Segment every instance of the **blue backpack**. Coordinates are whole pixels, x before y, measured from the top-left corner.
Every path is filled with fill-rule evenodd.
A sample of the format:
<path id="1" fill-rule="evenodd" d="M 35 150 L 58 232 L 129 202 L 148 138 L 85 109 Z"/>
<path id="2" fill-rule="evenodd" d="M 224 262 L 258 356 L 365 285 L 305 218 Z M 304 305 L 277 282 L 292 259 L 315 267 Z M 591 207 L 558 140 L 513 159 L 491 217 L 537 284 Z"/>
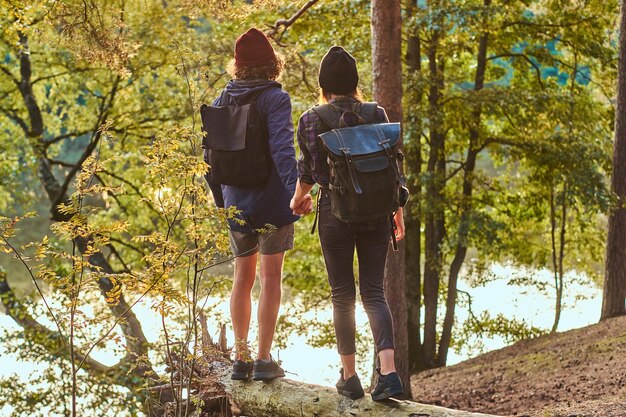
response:
<path id="1" fill-rule="evenodd" d="M 408 199 L 408 191 L 399 166 L 404 158 L 400 148 L 400 140 L 401 130 L 400 123 L 370 123 L 377 108 L 377 103 L 363 103 L 360 114 L 351 111 L 343 112 L 331 104 L 318 106 L 312 109 L 331 130 L 318 136 L 327 154 L 330 176 L 329 190 L 331 201 L 331 211 L 337 218 L 348 223 L 364 221 L 385 216 L 392 216 Z M 357 125 L 349 126 L 357 120 Z"/>

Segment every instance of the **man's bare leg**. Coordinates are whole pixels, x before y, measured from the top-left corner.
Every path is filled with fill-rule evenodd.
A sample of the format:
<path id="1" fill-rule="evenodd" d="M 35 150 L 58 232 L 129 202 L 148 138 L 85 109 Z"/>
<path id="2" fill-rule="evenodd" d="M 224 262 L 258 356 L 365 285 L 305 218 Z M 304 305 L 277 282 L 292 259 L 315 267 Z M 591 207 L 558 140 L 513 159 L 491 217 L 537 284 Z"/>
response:
<path id="1" fill-rule="evenodd" d="M 270 360 L 270 352 L 274 335 L 281 299 L 281 291 L 282 268 L 284 256 L 284 252 L 268 255 L 261 255 L 260 271 L 261 283 L 261 291 L 257 316 L 259 329 L 258 337 L 259 339 L 257 359 Z"/>
<path id="2" fill-rule="evenodd" d="M 248 256 L 235 258 L 234 280 L 230 300 L 230 310 L 235 339 L 236 360 L 250 361 L 251 357 L 248 348 L 248 335 L 251 317 L 251 293 L 256 277 L 256 273 L 257 253 Z"/>

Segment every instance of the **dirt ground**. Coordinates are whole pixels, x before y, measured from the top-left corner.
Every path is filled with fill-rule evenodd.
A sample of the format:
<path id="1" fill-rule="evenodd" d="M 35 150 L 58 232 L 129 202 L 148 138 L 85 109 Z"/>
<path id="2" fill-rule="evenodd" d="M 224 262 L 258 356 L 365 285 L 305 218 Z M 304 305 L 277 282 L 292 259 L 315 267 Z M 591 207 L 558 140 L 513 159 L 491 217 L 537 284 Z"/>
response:
<path id="1" fill-rule="evenodd" d="M 412 377 L 412 390 L 415 401 L 457 409 L 504 416 L 535 417 L 626 417 L 626 316 L 591 326 L 521 342 L 503 349 L 491 352 L 450 367 L 424 372 Z"/>

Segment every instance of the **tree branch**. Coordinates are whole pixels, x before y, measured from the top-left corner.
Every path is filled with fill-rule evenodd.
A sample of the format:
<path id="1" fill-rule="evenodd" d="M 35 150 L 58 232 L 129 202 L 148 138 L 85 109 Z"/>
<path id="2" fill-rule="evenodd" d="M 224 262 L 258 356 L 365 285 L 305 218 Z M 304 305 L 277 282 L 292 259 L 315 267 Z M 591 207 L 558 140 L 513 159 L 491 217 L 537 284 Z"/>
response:
<path id="1" fill-rule="evenodd" d="M 60 187 L 57 197 L 56 201 L 52 202 L 55 207 L 60 204 L 66 200 L 66 194 L 69 187 L 73 179 L 76 174 L 82 167 L 82 165 L 85 161 L 93 152 L 97 146 L 101 137 L 101 132 L 97 131 L 91 141 L 85 149 L 83 153 L 77 162 L 71 166 L 70 172 L 66 175 L 64 180 Z"/>
<path id="2" fill-rule="evenodd" d="M 66 139 L 73 137 L 78 137 L 93 132 L 93 128 L 88 130 L 73 132 L 57 136 L 49 140 L 45 141 L 44 140 L 44 145 L 47 149 L 50 145 L 60 141 Z"/>
<path id="3" fill-rule="evenodd" d="M 142 257 L 146 255 L 145 253 L 138 248 L 132 245 L 125 241 L 116 238 L 111 236 L 109 239 L 112 242 L 114 242 L 126 247 L 142 255 Z"/>
<path id="4" fill-rule="evenodd" d="M 17 123 L 24 132 L 26 136 L 28 136 L 30 131 L 28 126 L 26 122 L 13 111 L 11 110 L 4 109 L 0 109 L 7 117 Z"/>
<path id="5" fill-rule="evenodd" d="M 315 92 L 316 88 L 309 82 L 307 75 L 306 66 L 307 68 L 307 63 L 303 56 L 302 55 L 298 53 L 297 55 L 302 65 L 302 70 L 301 75 L 302 73 L 302 79 L 305 84 L 307 88 L 310 92 Z"/>
<path id="6" fill-rule="evenodd" d="M 51 165 L 59 165 L 64 167 L 68 167 L 72 168 L 75 167 L 75 164 L 73 164 L 66 162 L 49 158 L 48 160 Z"/>
<path id="7" fill-rule="evenodd" d="M 123 183 L 128 185 L 141 197 L 143 201 L 145 201 L 149 208 L 154 212 L 159 215 L 162 213 L 155 209 L 149 201 L 143 194 L 140 189 L 131 182 L 118 175 L 106 170 L 102 169 L 101 172 Z"/>
<path id="8" fill-rule="evenodd" d="M 296 20 L 302 16 L 306 11 L 320 0 L 310 0 L 290 18 L 285 20 L 286 19 L 277 20 L 274 25 L 270 27 L 268 31 L 264 32 L 267 36 L 273 38 L 276 42 L 280 42 L 284 34 L 289 27 L 294 24 Z M 279 35 L 277 39 L 275 37 L 278 33 Z"/>
<path id="9" fill-rule="evenodd" d="M 20 84 L 19 81 L 11 71 L 3 65 L 0 65 L 0 71 L 4 73 L 12 80 L 15 85 L 19 87 Z"/>
<path id="10" fill-rule="evenodd" d="M 478 152 L 480 152 L 488 146 L 492 144 L 498 144 L 503 145 L 520 148 L 526 148 L 530 147 L 530 145 L 515 141 L 507 138 L 499 137 L 488 137 L 483 141 L 482 145 L 478 148 Z"/>
<path id="11" fill-rule="evenodd" d="M 91 68 L 73 68 L 66 71 L 55 74 L 53 74 L 46 76 L 40 77 L 35 79 L 31 82 L 31 86 L 41 81 L 56 78 L 63 75 L 74 74 L 82 72 L 86 72 L 94 70 Z"/>
<path id="12" fill-rule="evenodd" d="M 576 22 L 566 23 L 540 23 L 528 21 L 514 21 L 508 22 L 501 28 L 505 28 L 513 26 L 528 26 L 544 28 L 559 28 L 572 27 L 577 26 L 583 23 L 590 22 L 598 19 L 595 17 L 590 17 L 586 18 L 582 18 Z"/>
<path id="13" fill-rule="evenodd" d="M 61 203 L 65 200 L 65 195 L 75 175 L 82 167 L 82 165 L 88 157 L 92 155 L 93 152 L 96 148 L 102 136 L 102 130 L 99 128 L 106 118 L 114 100 L 117 89 L 119 83 L 120 77 L 116 77 L 116 78 L 112 88 L 108 95 L 109 95 L 109 100 L 107 104 L 103 103 L 96 127 L 93 134 L 92 139 L 75 165 L 66 176 L 62 185 L 61 186 L 58 196 L 55 202 L 53 203 L 55 206 Z"/>

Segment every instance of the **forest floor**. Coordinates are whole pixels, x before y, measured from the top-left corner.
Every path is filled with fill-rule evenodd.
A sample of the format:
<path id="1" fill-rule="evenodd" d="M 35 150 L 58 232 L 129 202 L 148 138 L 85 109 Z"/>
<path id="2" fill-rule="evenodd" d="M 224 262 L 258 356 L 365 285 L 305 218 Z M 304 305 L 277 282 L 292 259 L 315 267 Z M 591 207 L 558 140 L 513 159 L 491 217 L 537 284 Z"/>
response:
<path id="1" fill-rule="evenodd" d="M 423 372 L 412 377 L 412 390 L 415 401 L 457 409 L 505 416 L 530 417 L 626 417 L 626 317 L 621 317 L 590 326 L 520 342 L 508 347 L 488 353 L 450 367 Z"/>

